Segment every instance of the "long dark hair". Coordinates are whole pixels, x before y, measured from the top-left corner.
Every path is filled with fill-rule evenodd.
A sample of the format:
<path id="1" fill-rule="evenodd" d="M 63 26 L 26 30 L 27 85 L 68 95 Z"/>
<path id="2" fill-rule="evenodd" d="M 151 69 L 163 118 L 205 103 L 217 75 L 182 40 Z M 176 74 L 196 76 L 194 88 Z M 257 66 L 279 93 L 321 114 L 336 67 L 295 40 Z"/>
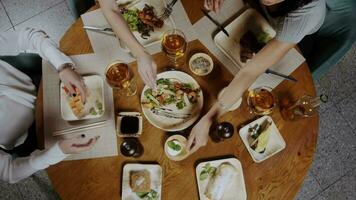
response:
<path id="1" fill-rule="evenodd" d="M 279 8 L 274 11 L 270 11 L 269 14 L 273 17 L 281 17 L 285 16 L 289 13 L 295 10 L 308 4 L 315 0 L 284 0 L 284 1 L 276 5 Z M 244 0 L 248 3 L 253 7 L 258 8 L 256 9 L 261 10 L 260 0 Z"/>

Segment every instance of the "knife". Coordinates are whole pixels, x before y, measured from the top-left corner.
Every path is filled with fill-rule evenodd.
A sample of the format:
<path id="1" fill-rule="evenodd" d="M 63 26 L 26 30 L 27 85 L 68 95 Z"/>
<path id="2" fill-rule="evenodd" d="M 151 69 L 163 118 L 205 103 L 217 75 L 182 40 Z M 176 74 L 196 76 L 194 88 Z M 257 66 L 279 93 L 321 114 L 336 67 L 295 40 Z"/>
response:
<path id="1" fill-rule="evenodd" d="M 95 31 L 101 33 L 107 34 L 110 35 L 115 36 L 117 35 L 113 32 L 112 28 L 107 27 L 103 27 L 89 26 L 86 25 L 82 27 L 86 30 L 90 30 Z"/>
<path id="2" fill-rule="evenodd" d="M 211 20 L 209 21 L 212 21 L 225 35 L 229 37 L 229 34 L 226 30 L 221 24 L 211 17 L 207 11 L 203 9 L 201 9 L 201 10 L 207 18 Z"/>
<path id="3" fill-rule="evenodd" d="M 293 82 L 297 82 L 297 79 L 293 78 L 295 77 L 285 75 L 281 73 L 268 69 L 265 71 L 265 73 L 270 74 L 271 74 L 281 77 L 285 79 Z"/>

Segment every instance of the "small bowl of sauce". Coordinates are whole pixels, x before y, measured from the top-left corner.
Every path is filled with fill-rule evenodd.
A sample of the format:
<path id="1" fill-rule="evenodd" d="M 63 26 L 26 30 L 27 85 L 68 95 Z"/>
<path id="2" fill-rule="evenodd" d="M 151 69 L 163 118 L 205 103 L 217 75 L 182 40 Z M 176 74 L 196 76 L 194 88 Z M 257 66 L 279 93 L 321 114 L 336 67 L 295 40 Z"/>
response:
<path id="1" fill-rule="evenodd" d="M 141 113 L 137 112 L 120 112 L 117 118 L 117 124 L 116 131 L 118 136 L 121 137 L 139 137 L 142 133 L 142 118 Z"/>

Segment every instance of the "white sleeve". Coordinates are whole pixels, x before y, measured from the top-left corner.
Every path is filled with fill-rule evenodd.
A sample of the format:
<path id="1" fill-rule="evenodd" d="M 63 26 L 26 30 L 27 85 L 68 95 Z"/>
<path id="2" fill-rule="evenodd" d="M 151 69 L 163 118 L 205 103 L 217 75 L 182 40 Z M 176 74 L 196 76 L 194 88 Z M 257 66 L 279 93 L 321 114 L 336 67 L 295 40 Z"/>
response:
<path id="1" fill-rule="evenodd" d="M 16 55 L 22 52 L 33 52 L 37 53 L 44 59 L 50 62 L 57 69 L 65 63 L 69 63 L 73 64 L 73 61 L 69 57 L 64 54 L 58 49 L 58 45 L 52 40 L 48 36 L 44 31 L 39 30 L 31 28 L 26 28 L 16 32 L 10 31 L 0 34 L 0 55 Z"/>
<path id="2" fill-rule="evenodd" d="M 68 155 L 63 153 L 60 149 L 57 143 L 49 149 L 42 151 L 37 150 L 28 157 L 23 157 L 14 159 L 8 154 L 0 150 L 0 180 L 2 180 L 11 183 L 15 183 L 23 179 L 28 177 L 37 171 L 44 169 L 51 165 L 55 164 L 65 159 Z"/>

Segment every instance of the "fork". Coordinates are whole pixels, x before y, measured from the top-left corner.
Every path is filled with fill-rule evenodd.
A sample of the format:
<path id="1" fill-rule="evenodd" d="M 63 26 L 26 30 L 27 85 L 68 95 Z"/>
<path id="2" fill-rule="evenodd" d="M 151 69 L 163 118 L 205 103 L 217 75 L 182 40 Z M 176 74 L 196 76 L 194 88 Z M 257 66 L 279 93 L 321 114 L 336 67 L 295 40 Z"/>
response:
<path id="1" fill-rule="evenodd" d="M 165 7 L 164 7 L 162 11 L 164 12 L 158 17 L 163 20 L 164 20 L 168 18 L 171 14 L 173 10 L 173 6 L 175 5 L 178 0 L 174 0 L 170 3 Z"/>

